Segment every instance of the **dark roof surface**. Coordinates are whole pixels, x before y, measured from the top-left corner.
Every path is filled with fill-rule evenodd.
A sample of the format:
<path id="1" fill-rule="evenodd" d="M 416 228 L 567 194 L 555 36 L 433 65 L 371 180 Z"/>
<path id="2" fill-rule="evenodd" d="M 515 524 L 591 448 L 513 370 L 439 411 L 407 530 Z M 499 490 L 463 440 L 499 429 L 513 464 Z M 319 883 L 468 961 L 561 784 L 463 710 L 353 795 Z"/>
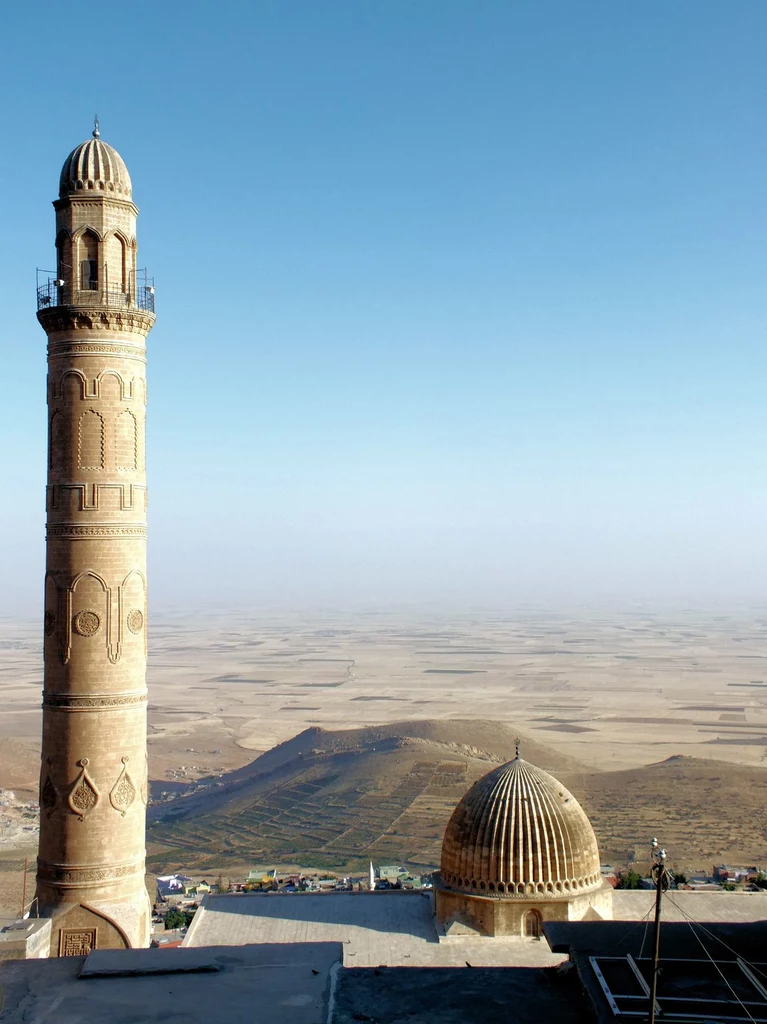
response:
<path id="1" fill-rule="evenodd" d="M 576 971 L 558 968 L 394 968 L 343 969 L 339 977 L 333 1024 L 358 1024 L 362 1021 L 379 1024 L 492 1024 L 592 1024 L 588 1002 L 584 996 Z"/>

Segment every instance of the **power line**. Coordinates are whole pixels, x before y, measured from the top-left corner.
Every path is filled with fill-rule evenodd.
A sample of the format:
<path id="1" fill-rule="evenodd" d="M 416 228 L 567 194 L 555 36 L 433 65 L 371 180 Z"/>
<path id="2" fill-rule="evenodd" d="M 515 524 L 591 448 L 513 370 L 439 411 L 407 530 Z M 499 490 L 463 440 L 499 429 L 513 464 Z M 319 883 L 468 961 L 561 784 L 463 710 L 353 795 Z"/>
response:
<path id="1" fill-rule="evenodd" d="M 672 904 L 680 910 L 687 919 L 687 923 L 696 939 L 706 955 L 721 977 L 739 1005 L 753 1024 L 757 1024 L 757 1022 L 750 1012 L 726 977 L 716 961 L 712 957 L 696 930 L 696 924 L 671 900 Z"/>

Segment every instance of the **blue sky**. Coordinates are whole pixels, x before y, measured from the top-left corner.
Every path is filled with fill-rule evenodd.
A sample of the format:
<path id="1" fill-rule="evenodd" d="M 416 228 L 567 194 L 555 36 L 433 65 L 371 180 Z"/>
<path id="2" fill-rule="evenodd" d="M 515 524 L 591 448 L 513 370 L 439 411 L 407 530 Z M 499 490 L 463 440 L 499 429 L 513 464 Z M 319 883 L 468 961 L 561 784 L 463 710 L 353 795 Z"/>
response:
<path id="1" fill-rule="evenodd" d="M 765 155 L 767 7 L 762 1 L 650 0 L 641 4 L 562 0 L 390 0 L 139 3 L 70 17 L 48 2 L 4 11 L 7 45 L 0 73 L 5 154 L 0 171 L 5 242 L 0 257 L 6 391 L 0 414 L 10 504 L 2 504 L 5 572 L 17 582 L 0 597 L 0 613 L 39 608 L 43 563 L 45 337 L 34 319 L 33 270 L 53 264 L 53 210 L 60 165 L 100 115 L 103 139 L 118 148 L 129 166 L 139 207 L 140 259 L 156 277 L 158 320 L 149 340 L 150 571 L 154 610 L 186 604 L 277 606 L 353 608 L 361 604 L 707 604 L 764 603 L 767 576 L 765 440 Z"/>

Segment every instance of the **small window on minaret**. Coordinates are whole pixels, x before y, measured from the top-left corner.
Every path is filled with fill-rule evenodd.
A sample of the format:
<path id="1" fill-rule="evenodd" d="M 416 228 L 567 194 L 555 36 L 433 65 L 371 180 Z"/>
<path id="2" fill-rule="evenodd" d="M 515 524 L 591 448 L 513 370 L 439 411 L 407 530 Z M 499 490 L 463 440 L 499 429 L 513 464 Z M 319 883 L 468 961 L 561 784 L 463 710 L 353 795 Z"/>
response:
<path id="1" fill-rule="evenodd" d="M 98 290 L 98 265 L 96 260 L 90 259 L 86 259 L 81 262 L 81 286 L 82 290 Z"/>
<path id="2" fill-rule="evenodd" d="M 100 249 L 98 236 L 92 230 L 86 230 L 82 235 L 79 242 L 80 280 L 80 290 L 99 290 L 99 274 L 98 270 Z"/>

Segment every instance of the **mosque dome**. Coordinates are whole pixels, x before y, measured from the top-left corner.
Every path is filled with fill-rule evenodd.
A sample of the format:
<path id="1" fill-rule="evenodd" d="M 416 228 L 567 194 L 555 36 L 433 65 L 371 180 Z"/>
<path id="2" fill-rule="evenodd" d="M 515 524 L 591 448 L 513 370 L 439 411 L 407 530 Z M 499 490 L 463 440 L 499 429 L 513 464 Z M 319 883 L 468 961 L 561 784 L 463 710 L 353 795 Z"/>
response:
<path id="1" fill-rule="evenodd" d="M 442 848 L 440 876 L 442 885 L 454 891 L 485 897 L 551 899 L 569 898 L 599 889 L 602 883 L 598 847 L 593 829 L 586 814 L 571 793 L 550 774 L 516 756 L 515 759 L 488 773 L 475 784 L 458 804 L 447 826 Z"/>
<path id="2" fill-rule="evenodd" d="M 130 199 L 132 193 L 131 182 L 125 162 L 116 150 L 102 141 L 99 136 L 98 122 L 92 138 L 82 143 L 72 151 L 65 161 L 61 172 L 59 194 L 62 198 L 77 191 L 89 192 L 103 192 L 119 198 Z"/>

